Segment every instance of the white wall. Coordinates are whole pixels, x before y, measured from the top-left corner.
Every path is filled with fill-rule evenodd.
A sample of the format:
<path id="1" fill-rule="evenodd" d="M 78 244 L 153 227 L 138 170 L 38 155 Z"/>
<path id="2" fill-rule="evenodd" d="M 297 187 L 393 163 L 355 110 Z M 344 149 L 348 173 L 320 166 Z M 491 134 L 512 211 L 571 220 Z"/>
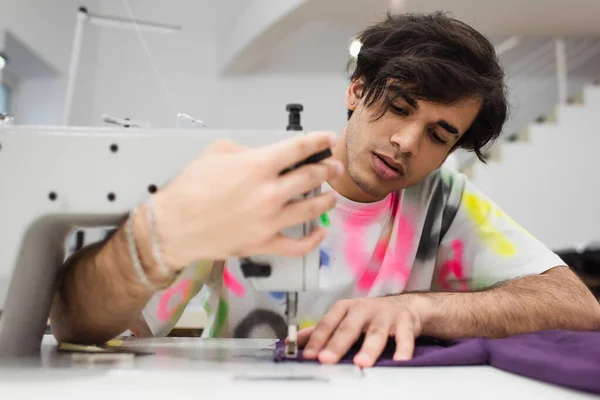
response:
<path id="1" fill-rule="evenodd" d="M 92 3 L 86 0 L 80 1 L 69 0 L 53 1 L 27 0 L 0 0 L 0 26 L 4 30 L 9 30 L 25 42 L 38 54 L 59 70 L 66 71 L 68 61 L 70 40 L 74 26 L 76 9 L 81 5 L 86 5 Z M 64 46 L 61 44 L 69 44 Z"/>
<path id="2" fill-rule="evenodd" d="M 35 79 L 19 80 L 19 92 L 14 105 L 15 122 L 19 124 L 30 125 L 60 125 L 61 121 L 62 107 L 64 98 L 63 93 L 64 80 L 57 78 L 39 78 Z"/>
<path id="3" fill-rule="evenodd" d="M 97 10 L 96 4 L 97 0 L 69 0 L 53 1 L 31 0 L 0 0 L 0 32 L 7 32 L 17 40 L 25 49 L 29 58 L 17 57 L 8 68 L 19 81 L 19 92 L 14 109 L 16 122 L 22 124 L 60 124 L 66 84 L 66 76 L 69 63 L 77 12 L 79 6 L 86 6 L 92 11 Z M 87 124 L 91 118 L 93 83 L 95 56 L 95 29 L 89 27 L 85 30 L 80 70 L 74 100 L 72 124 Z M 35 76 L 35 68 L 31 68 L 32 61 L 43 64 L 53 71 L 53 76 Z M 28 64 L 18 65 L 19 59 Z"/>
<path id="4" fill-rule="evenodd" d="M 75 97 L 72 123 L 83 125 L 103 125 L 101 114 L 147 120 L 157 127 L 175 127 L 175 112 L 184 112 L 203 120 L 212 128 L 255 129 L 283 129 L 287 123 L 285 104 L 298 101 L 306 106 L 301 120 L 306 130 L 325 129 L 340 132 L 345 125 L 346 115 L 343 101 L 347 80 L 342 61 L 336 72 L 326 72 L 318 51 L 313 52 L 315 60 L 292 58 L 298 64 L 292 73 L 281 67 L 282 62 L 274 69 L 265 64 L 260 70 L 271 72 L 227 77 L 219 75 L 219 33 L 227 29 L 228 18 L 222 13 L 235 11 L 235 0 L 223 3 L 210 0 L 189 1 L 129 0 L 136 17 L 140 19 L 181 25 L 184 29 L 176 35 L 142 34 L 170 93 L 174 106 L 170 105 L 135 32 L 88 27 L 84 37 L 84 53 Z M 68 63 L 75 20 L 75 11 L 81 3 L 89 6 L 91 12 L 126 17 L 127 13 L 121 1 L 83 1 L 65 0 L 50 3 L 39 0 L 1 1 L 0 27 L 12 31 L 59 71 L 60 77 L 53 81 L 31 80 L 22 84 L 23 97 L 19 102 L 19 109 L 34 109 L 38 111 L 35 118 L 22 120 L 28 123 L 57 123 L 62 111 L 64 77 Z M 530 204 L 512 202 L 508 186 L 493 175 L 478 175 L 478 182 L 489 190 L 492 197 L 507 205 L 512 213 L 523 217 L 528 228 L 544 237 L 552 245 L 566 245 L 570 240 L 568 236 L 548 236 L 547 221 L 564 199 L 556 194 L 535 205 L 536 213 L 530 213 Z M 523 75 L 509 82 L 512 89 L 512 104 L 518 111 L 528 107 L 535 110 L 534 115 L 552 109 L 554 89 L 548 82 L 554 79 L 551 74 L 544 78 L 533 75 Z M 596 59 L 571 74 L 572 89 L 595 78 L 600 61 Z M 528 166 L 533 170 L 545 162 L 548 149 L 544 147 L 528 156 Z M 504 158 L 503 162 L 494 168 L 505 170 L 502 174 L 515 175 L 521 163 Z M 579 218 L 579 231 L 590 233 L 595 221 Z M 511 134 L 521 124 L 522 120 L 510 122 L 505 133 Z M 527 98 L 527 93 L 540 93 L 538 98 Z M 306 42 L 305 46 L 318 46 L 312 42 Z M 295 37 L 294 45 L 303 43 Z M 592 151 L 584 145 L 583 151 Z M 577 169 L 576 177 L 583 173 Z"/>
<path id="5" fill-rule="evenodd" d="M 184 30 L 173 36 L 147 33 L 143 35 L 175 103 L 175 110 L 171 109 L 160 84 L 134 32 L 104 30 L 98 33 L 96 76 L 92 124 L 99 124 L 100 116 L 105 113 L 121 117 L 148 120 L 156 127 L 175 126 L 175 112 L 184 112 L 205 121 L 210 128 L 233 128 L 284 129 L 287 123 L 286 104 L 292 102 L 304 103 L 305 109 L 302 119 L 305 129 L 323 129 L 340 131 L 344 127 L 345 111 L 343 100 L 347 82 L 344 73 L 315 75 L 255 75 L 224 78 L 220 76 L 217 41 L 220 19 L 217 2 L 207 0 L 192 2 L 180 0 L 167 2 L 153 1 L 131 2 L 135 18 L 182 25 Z M 119 2 L 102 4 L 102 13 L 114 15 L 127 15 Z M 340 65 L 341 72 L 345 65 Z"/>

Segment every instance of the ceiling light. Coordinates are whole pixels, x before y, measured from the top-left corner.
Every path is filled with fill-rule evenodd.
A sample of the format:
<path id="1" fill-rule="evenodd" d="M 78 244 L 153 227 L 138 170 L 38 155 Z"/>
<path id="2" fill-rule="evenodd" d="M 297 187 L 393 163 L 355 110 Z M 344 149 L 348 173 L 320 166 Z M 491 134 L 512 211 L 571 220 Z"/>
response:
<path id="1" fill-rule="evenodd" d="M 6 56 L 4 54 L 0 54 L 0 71 L 4 69 L 6 65 L 7 61 Z"/>
<path id="2" fill-rule="evenodd" d="M 356 58 L 361 50 L 362 44 L 359 40 L 353 40 L 350 45 L 349 48 L 349 52 L 352 57 Z"/>

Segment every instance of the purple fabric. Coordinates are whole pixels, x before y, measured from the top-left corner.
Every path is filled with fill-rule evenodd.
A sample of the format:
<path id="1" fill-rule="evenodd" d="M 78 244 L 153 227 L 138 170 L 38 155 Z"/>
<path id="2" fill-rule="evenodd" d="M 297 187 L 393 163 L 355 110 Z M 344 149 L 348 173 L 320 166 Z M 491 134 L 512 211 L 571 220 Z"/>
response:
<path id="1" fill-rule="evenodd" d="M 528 334 L 518 335 L 502 339 L 488 339 L 476 338 L 443 342 L 425 338 L 417 339 L 413 358 L 408 361 L 392 361 L 395 346 L 393 338 L 389 340 L 383 353 L 376 363 L 375 367 L 437 366 L 489 365 L 502 370 L 538 380 L 587 392 L 600 393 L 600 332 L 579 332 L 551 330 Z M 298 358 L 286 358 L 284 341 L 278 341 L 273 355 L 276 362 L 319 362 L 315 360 L 303 359 L 301 350 Z M 339 362 L 349 365 L 360 348 L 362 337 Z"/>
<path id="2" fill-rule="evenodd" d="M 503 370 L 542 381 L 594 393 L 600 393 L 600 332 L 575 332 L 554 330 L 514 336 L 509 338 L 485 341 L 490 359 L 490 365 Z"/>
<path id="3" fill-rule="evenodd" d="M 394 361 L 393 356 L 395 349 L 395 343 L 393 339 L 389 340 L 381 356 L 374 365 L 378 367 L 413 366 L 446 366 L 469 365 L 483 365 L 487 364 L 488 358 L 487 353 L 483 344 L 483 339 L 477 339 L 459 340 L 448 342 L 443 342 L 426 338 L 420 338 L 416 343 L 414 354 L 412 359 L 407 361 Z M 303 359 L 301 349 L 297 358 L 287 358 L 285 352 L 285 345 L 283 341 L 279 341 L 276 345 L 274 357 L 276 362 L 290 361 L 299 362 L 317 362 L 319 361 Z M 354 357 L 358 352 L 362 343 L 361 338 L 340 361 L 340 363 L 351 364 Z"/>

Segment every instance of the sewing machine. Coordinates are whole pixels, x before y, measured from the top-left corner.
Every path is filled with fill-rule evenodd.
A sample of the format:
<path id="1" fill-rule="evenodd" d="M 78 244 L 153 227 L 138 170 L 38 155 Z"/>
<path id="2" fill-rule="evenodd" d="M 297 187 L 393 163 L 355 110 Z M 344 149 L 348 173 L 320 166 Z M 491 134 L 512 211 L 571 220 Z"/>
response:
<path id="1" fill-rule="evenodd" d="M 217 138 L 228 138 L 246 146 L 261 146 L 301 133 L 297 131 L 270 131 L 168 130 L 128 128 L 1 127 L 0 135 L 0 275 L 11 278 L 7 294 L 0 294 L 4 299 L 4 311 L 0 319 L 0 396 L 87 398 L 96 394 L 101 398 L 118 398 L 134 389 L 139 396 L 160 396 L 166 398 L 200 391 L 205 396 L 213 395 L 259 393 L 263 399 L 281 397 L 281 387 L 287 393 L 302 393 L 308 396 L 344 396 L 348 399 L 363 398 L 365 393 L 383 389 L 387 392 L 401 392 L 424 399 L 444 397 L 448 393 L 460 393 L 463 399 L 476 399 L 494 386 L 495 395 L 503 398 L 588 399 L 592 396 L 506 373 L 488 366 L 470 367 L 388 368 L 362 369 L 349 365 L 326 366 L 306 363 L 272 363 L 273 340 L 176 338 L 127 340 L 124 345 L 157 353 L 139 358 L 126 353 L 123 360 L 97 365 L 75 360 L 74 355 L 57 352 L 54 337 L 43 335 L 55 287 L 54 283 L 64 260 L 65 238 L 78 227 L 111 227 L 122 221 L 124 215 L 147 197 L 154 188 L 160 188 L 184 166 Z M 299 259 L 263 258 L 250 260 L 254 262 L 270 262 L 271 276 L 250 278 L 259 290 L 289 291 L 291 295 L 317 286 L 318 253 L 312 252 Z M 308 225 L 292 229 L 288 234 L 303 234 Z"/>
<path id="2" fill-rule="evenodd" d="M 114 226 L 123 221 L 125 215 L 172 178 L 189 162 L 216 140 L 225 138 L 247 147 L 264 146 L 302 133 L 292 124 L 285 131 L 241 131 L 198 129 L 170 129 L 0 126 L 0 278 L 9 279 L 8 291 L 4 296 L 4 307 L 0 320 L 0 357 L 32 355 L 38 352 L 48 317 L 58 275 L 65 257 L 65 238 L 79 227 Z M 319 253 L 318 248 L 300 258 L 290 258 L 263 256 L 243 260 L 242 269 L 257 290 L 288 292 L 287 308 L 289 331 L 292 338 L 296 331 L 295 314 L 297 292 L 316 289 L 318 284 Z M 287 229 L 284 234 L 295 237 L 307 234 L 318 222 L 313 221 Z M 322 154 L 308 162 L 317 162 L 328 154 Z M 296 349 L 292 346 L 288 351 L 292 356 Z"/>

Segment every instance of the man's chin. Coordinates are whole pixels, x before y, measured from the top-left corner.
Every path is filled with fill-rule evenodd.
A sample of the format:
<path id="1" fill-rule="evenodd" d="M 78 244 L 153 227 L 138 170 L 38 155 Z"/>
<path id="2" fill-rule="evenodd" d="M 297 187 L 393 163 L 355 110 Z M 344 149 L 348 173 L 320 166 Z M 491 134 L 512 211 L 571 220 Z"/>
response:
<path id="1" fill-rule="evenodd" d="M 386 197 L 390 193 L 399 189 L 391 188 L 389 187 L 389 183 L 384 182 L 380 182 L 376 177 L 370 177 L 370 179 L 363 177 L 355 177 L 351 176 L 351 178 L 358 188 L 360 188 L 363 193 L 365 198 L 369 198 L 374 201 L 380 200 Z"/>

